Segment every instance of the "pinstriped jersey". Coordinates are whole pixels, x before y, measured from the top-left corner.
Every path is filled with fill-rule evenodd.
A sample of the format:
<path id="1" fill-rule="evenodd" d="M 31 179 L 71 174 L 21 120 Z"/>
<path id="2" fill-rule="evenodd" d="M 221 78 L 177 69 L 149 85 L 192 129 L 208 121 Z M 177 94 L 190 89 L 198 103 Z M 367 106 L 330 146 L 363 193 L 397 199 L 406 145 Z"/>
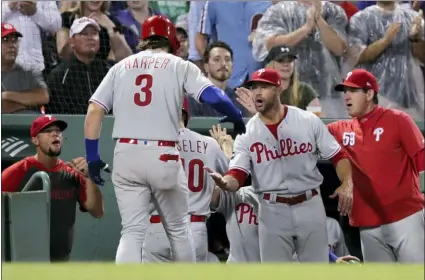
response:
<path id="1" fill-rule="evenodd" d="M 252 174 L 252 185 L 256 193 L 269 192 L 274 192 L 293 195 L 317 188 L 321 185 L 323 178 L 316 165 L 319 159 L 330 159 L 340 151 L 341 147 L 325 126 L 321 119 L 314 114 L 292 106 L 288 106 L 287 114 L 278 126 L 277 131 L 277 140 L 260 118 L 258 114 L 251 118 L 246 127 L 246 133 L 236 137 L 234 145 L 234 155 L 230 163 L 230 169 L 238 169 Z"/>

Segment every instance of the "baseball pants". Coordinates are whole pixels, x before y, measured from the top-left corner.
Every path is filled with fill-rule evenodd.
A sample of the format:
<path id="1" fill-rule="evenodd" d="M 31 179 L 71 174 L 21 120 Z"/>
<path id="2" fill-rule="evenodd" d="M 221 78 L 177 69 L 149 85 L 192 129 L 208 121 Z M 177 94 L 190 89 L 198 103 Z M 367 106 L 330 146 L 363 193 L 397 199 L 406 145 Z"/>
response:
<path id="1" fill-rule="evenodd" d="M 393 223 L 371 228 L 360 228 L 360 235 L 363 257 L 365 262 L 389 262 L 412 263 L 424 263 L 424 211 L 422 210 L 399 221 Z"/>
<path id="2" fill-rule="evenodd" d="M 277 202 L 277 194 L 270 194 L 270 199 L 266 200 L 263 198 L 263 194 L 259 194 L 259 233 L 261 262 L 293 262 L 293 255 L 296 251 L 300 262 L 321 262 L 328 263 L 329 259 L 328 254 L 328 245 L 326 219 L 325 209 L 323 203 L 320 193 L 312 197 L 312 191 L 307 191 L 307 200 L 298 204 L 292 205 Z"/>
<path id="3" fill-rule="evenodd" d="M 169 241 L 165 233 L 163 225 L 159 222 L 149 224 L 145 240 L 142 251 L 142 263 L 155 263 L 170 262 L 172 258 L 172 254 Z M 207 262 L 208 252 L 208 241 L 207 230 L 205 222 L 191 222 L 191 231 L 195 248 L 196 258 L 196 262 Z"/>
<path id="4" fill-rule="evenodd" d="M 141 253 L 148 223 L 150 202 L 153 202 L 162 220 L 167 236 L 170 240 L 173 259 L 180 262 L 195 262 L 195 256 L 194 247 L 188 220 L 188 190 L 186 184 L 186 178 L 175 147 L 163 145 L 158 141 L 132 141 L 124 143 L 118 141 L 115 148 L 112 179 L 122 223 L 121 237 L 116 256 L 116 263 L 138 263 L 142 262 Z"/>

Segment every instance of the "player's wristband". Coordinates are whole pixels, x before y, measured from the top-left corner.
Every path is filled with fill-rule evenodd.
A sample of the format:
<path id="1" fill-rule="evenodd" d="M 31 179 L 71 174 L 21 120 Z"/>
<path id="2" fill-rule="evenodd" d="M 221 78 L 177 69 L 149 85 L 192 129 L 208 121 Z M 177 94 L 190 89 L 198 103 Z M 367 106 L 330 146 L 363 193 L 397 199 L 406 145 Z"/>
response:
<path id="1" fill-rule="evenodd" d="M 331 263 L 335 263 L 338 258 L 331 250 L 328 251 L 329 255 L 329 262 Z"/>
<path id="2" fill-rule="evenodd" d="M 97 139 L 94 140 L 90 139 L 85 139 L 86 156 L 86 160 L 89 161 L 95 161 L 100 159 L 98 152 L 98 144 L 99 140 Z"/>

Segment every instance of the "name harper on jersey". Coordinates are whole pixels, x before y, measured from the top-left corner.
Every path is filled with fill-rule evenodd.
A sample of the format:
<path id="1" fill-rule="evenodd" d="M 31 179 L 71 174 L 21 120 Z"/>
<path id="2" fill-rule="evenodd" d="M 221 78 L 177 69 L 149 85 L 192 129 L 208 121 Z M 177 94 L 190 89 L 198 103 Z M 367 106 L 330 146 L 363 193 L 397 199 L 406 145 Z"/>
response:
<path id="1" fill-rule="evenodd" d="M 186 140 L 182 139 L 177 145 L 177 149 L 180 153 L 180 151 L 186 152 L 190 152 L 202 154 L 206 154 L 206 151 L 208 147 L 208 143 L 201 141 L 192 142 L 191 140 Z"/>
<path id="2" fill-rule="evenodd" d="M 312 144 L 308 142 L 302 143 L 298 143 L 290 138 L 285 139 L 278 140 L 279 149 L 275 149 L 271 150 L 267 148 L 267 145 L 260 142 L 256 142 L 251 145 L 250 150 L 251 152 L 255 152 L 257 159 L 256 163 L 260 163 L 264 160 L 267 161 L 276 160 L 285 157 L 308 153 L 312 152 L 313 148 Z"/>
<path id="3" fill-rule="evenodd" d="M 157 58 L 149 57 L 151 58 L 145 57 L 134 57 L 134 58 L 126 60 L 125 63 L 125 70 L 130 70 L 135 68 L 140 69 L 148 69 L 152 68 L 157 69 L 161 68 L 162 69 L 166 69 L 169 64 L 170 60 L 170 59 L 162 57 L 155 57 Z"/>
<path id="4" fill-rule="evenodd" d="M 245 203 L 241 203 L 236 206 L 237 219 L 239 224 L 245 223 L 244 222 L 244 221 L 250 224 L 258 225 L 258 222 L 256 214 L 255 214 L 251 205 Z"/>

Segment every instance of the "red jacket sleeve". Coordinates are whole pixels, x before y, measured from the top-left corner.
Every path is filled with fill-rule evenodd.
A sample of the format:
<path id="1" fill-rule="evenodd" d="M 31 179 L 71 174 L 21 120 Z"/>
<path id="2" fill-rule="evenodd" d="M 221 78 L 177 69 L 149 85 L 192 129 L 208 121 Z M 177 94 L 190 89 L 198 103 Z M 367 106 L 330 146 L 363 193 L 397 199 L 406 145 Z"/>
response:
<path id="1" fill-rule="evenodd" d="M 14 164 L 3 171 L 1 175 L 1 188 L 2 192 L 18 192 L 19 190 L 20 185 L 24 176 L 26 172 L 26 160 L 24 159 Z"/>
<path id="2" fill-rule="evenodd" d="M 424 171 L 425 167 L 425 158 L 424 149 L 423 149 L 415 155 L 415 158 L 414 163 L 416 167 L 416 168 L 419 173 Z"/>
<path id="3" fill-rule="evenodd" d="M 415 161 L 415 155 L 424 149 L 424 138 L 422 133 L 411 117 L 405 113 L 401 113 L 398 119 L 398 127 L 399 131 L 403 148 L 411 159 Z"/>

